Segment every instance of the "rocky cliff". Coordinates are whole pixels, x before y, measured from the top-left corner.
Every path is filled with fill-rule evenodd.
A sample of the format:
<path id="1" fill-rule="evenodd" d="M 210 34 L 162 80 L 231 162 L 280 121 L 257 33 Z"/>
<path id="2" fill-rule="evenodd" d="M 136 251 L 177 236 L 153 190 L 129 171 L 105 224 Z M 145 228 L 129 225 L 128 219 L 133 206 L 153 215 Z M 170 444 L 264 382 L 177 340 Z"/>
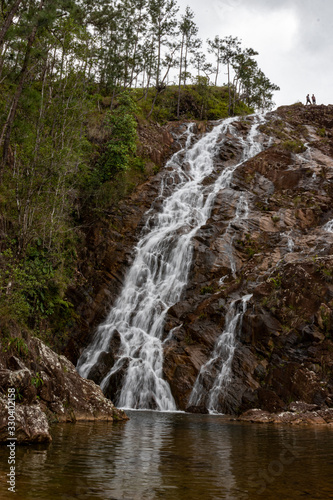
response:
<path id="1" fill-rule="evenodd" d="M 259 408 L 271 412 L 287 409 L 292 402 L 299 401 L 325 408 L 333 406 L 333 344 L 332 340 L 333 316 L 333 261 L 332 254 L 333 234 L 327 224 L 332 218 L 333 176 L 333 107 L 317 106 L 309 108 L 300 105 L 280 108 L 266 117 L 266 122 L 261 127 L 264 141 L 271 139 L 264 151 L 238 167 L 233 177 L 232 189 L 223 191 L 217 196 L 210 220 L 196 235 L 194 243 L 195 250 L 190 281 L 183 300 L 169 310 L 166 331 L 176 328 L 173 338 L 166 346 L 164 370 L 180 409 L 187 409 L 191 392 L 201 366 L 206 363 L 223 328 L 230 298 L 251 294 L 239 333 L 232 363 L 232 378 L 225 394 L 221 395 L 220 407 L 224 411 L 236 414 L 251 408 Z M 232 221 L 236 208 L 234 190 L 247 193 L 249 212 L 245 220 Z M 237 142 L 230 142 L 229 151 L 220 151 L 222 161 L 236 161 L 238 149 Z M 226 230 L 233 253 L 236 272 L 232 272 L 229 255 L 225 248 Z M 217 374 L 213 371 L 205 378 L 204 389 L 208 392 Z M 206 408 L 192 408 L 191 411 L 204 411 Z M 246 121 L 238 126 L 246 127 Z"/>
<path id="2" fill-rule="evenodd" d="M 138 185 L 129 196 L 111 206 L 102 216 L 92 218 L 90 213 L 84 214 L 82 223 L 85 229 L 85 238 L 79 255 L 77 284 L 68 290 L 67 297 L 74 306 L 77 313 L 78 320 L 74 327 L 70 336 L 63 349 L 63 353 L 75 364 L 82 350 L 91 340 L 96 328 L 106 316 L 123 283 L 124 277 L 133 257 L 133 249 L 137 242 L 145 220 L 144 216 L 158 196 L 161 180 L 165 174 L 164 164 L 169 157 L 181 147 L 181 141 L 177 140 L 186 126 L 182 124 L 174 123 L 164 126 L 152 123 L 140 123 L 138 127 L 139 143 L 139 153 L 141 157 L 146 159 L 147 171 L 151 165 L 149 179 Z M 160 170 L 154 175 L 154 169 Z"/>
<path id="3" fill-rule="evenodd" d="M 267 115 L 260 128 L 263 151 L 247 161 L 240 163 L 242 137 L 249 133 L 252 122 L 251 116 L 232 124 L 238 131 L 238 137 L 230 136 L 216 154 L 214 173 L 204 180 L 207 185 L 214 182 L 225 166 L 240 164 L 233 174 L 231 185 L 217 193 L 209 220 L 196 234 L 193 241 L 194 251 L 189 280 L 181 300 L 168 310 L 164 335 L 164 374 L 178 407 L 192 411 L 207 411 L 207 398 L 218 375 L 219 366 L 212 364 L 202 377 L 201 384 L 202 397 L 200 405 L 190 405 L 191 394 L 203 366 L 209 364 L 219 338 L 224 330 L 230 305 L 247 297 L 242 323 L 236 332 L 235 347 L 231 361 L 230 380 L 220 395 L 217 404 L 219 410 L 235 415 L 255 407 L 271 413 L 292 408 L 299 400 L 308 409 L 325 411 L 333 406 L 333 343 L 332 339 L 333 317 L 333 262 L 332 255 L 333 233 L 329 223 L 333 218 L 332 200 L 333 196 L 333 106 L 294 106 L 280 108 Z M 161 179 L 166 174 L 164 169 L 132 194 L 116 216 L 119 220 L 115 231 L 94 229 L 92 247 L 104 246 L 103 266 L 100 270 L 103 285 L 96 294 L 91 293 L 90 303 L 85 302 L 85 317 L 101 317 L 115 299 L 133 254 L 133 248 L 145 218 L 144 212 L 156 197 Z M 79 346 L 88 343 L 88 324 L 93 332 L 94 321 L 87 318 L 82 339 L 75 338 L 76 348 L 71 350 L 73 362 L 77 358 Z M 246 215 L 235 216 L 243 196 L 246 201 Z M 96 308 L 103 309 L 103 314 L 95 315 Z"/>
<path id="4" fill-rule="evenodd" d="M 9 342 L 5 339 L 1 340 L 0 357 L 0 386 L 3 392 L 0 396 L 0 442 L 6 442 L 9 437 L 8 430 L 9 409 L 13 411 L 15 419 L 15 428 L 14 435 L 19 443 L 46 442 L 51 440 L 48 424 L 58 422 L 75 422 L 79 420 L 105 420 L 109 421 L 127 420 L 125 413 L 115 407 L 111 401 L 104 396 L 100 388 L 92 381 L 81 378 L 76 371 L 74 366 L 66 357 L 57 354 L 40 340 L 27 335 L 21 336 L 17 335 Z M 12 395 L 14 390 L 15 397 L 15 405 L 14 410 L 9 401 L 7 394 Z"/>

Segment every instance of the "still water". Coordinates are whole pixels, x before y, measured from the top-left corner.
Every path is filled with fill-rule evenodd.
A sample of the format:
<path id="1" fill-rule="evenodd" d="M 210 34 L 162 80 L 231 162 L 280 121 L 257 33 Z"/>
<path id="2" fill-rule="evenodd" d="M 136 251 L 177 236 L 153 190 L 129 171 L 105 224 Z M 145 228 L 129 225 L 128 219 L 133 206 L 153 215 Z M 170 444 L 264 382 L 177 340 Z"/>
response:
<path id="1" fill-rule="evenodd" d="M 7 492 L 6 480 L 8 451 L 5 446 L 0 447 L 0 461 L 1 473 L 0 498 L 18 500 L 100 500 L 200 500 L 226 499 L 231 500 L 244 500 L 333 499 L 333 428 L 323 427 L 299 427 L 229 422 L 219 415 L 193 415 L 178 413 L 163 413 L 144 411 L 129 411 L 130 421 L 123 423 L 84 423 L 55 425 L 52 430 L 53 442 L 49 445 L 17 447 L 17 470 L 16 493 Z"/>

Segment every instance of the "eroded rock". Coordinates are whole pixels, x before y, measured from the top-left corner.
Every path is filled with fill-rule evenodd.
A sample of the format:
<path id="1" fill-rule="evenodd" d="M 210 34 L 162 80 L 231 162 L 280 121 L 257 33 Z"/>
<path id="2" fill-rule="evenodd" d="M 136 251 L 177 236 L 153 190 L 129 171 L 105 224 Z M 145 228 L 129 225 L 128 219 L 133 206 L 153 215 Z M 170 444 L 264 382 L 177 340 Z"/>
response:
<path id="1" fill-rule="evenodd" d="M 333 106 L 315 106 L 308 109 L 301 105 L 280 108 L 267 116 L 266 123 L 261 126 L 263 151 L 237 167 L 229 186 L 217 193 L 209 219 L 197 232 L 193 240 L 193 259 L 188 282 L 180 301 L 167 311 L 164 335 L 165 354 L 163 370 L 179 409 L 207 412 L 205 404 L 190 408 L 189 401 L 193 386 L 202 366 L 211 358 L 216 342 L 223 330 L 227 311 L 233 299 L 252 294 L 237 341 L 232 367 L 232 382 L 219 403 L 228 413 L 237 414 L 259 407 L 257 414 L 246 414 L 250 418 L 260 418 L 258 412 L 263 412 L 263 419 L 295 422 L 303 418 L 328 421 L 333 403 L 333 345 L 332 336 L 333 314 L 333 233 L 325 226 L 333 217 Z M 81 328 L 80 338 L 67 348 L 79 356 L 79 348 L 88 343 L 88 338 L 97 322 L 115 300 L 132 257 L 132 249 L 144 219 L 144 211 L 153 204 L 153 210 L 160 210 L 162 201 L 157 194 L 162 174 L 158 174 L 136 190 L 120 208 L 120 213 L 111 217 L 118 230 L 97 226 L 89 233 L 87 256 L 96 253 L 96 259 L 101 263 L 98 286 L 88 294 L 92 302 L 77 309 L 85 326 Z M 241 141 L 229 133 L 224 147 L 219 140 L 216 155 L 215 171 L 202 182 L 208 189 L 226 166 L 236 165 L 241 157 Z M 116 348 L 112 348 L 108 354 L 104 353 L 94 378 L 98 381 L 105 375 L 107 368 L 115 362 Z M 245 137 L 253 118 L 248 118 L 234 123 L 234 127 Z M 248 210 L 246 217 L 235 217 L 241 195 L 246 199 Z M 124 376 L 119 372 L 110 383 L 110 394 L 116 394 Z M 204 379 L 208 393 L 218 372 L 216 366 Z M 309 407 L 299 412 L 289 405 L 291 401 L 300 401 Z"/>
<path id="2" fill-rule="evenodd" d="M 49 430 L 49 423 L 45 414 L 38 404 L 31 405 L 17 404 L 14 411 L 15 417 L 15 434 L 16 442 L 21 444 L 50 442 L 52 439 Z M 1 395 L 0 398 L 0 443 L 9 443 L 8 424 L 8 406 L 6 398 Z"/>
<path id="3" fill-rule="evenodd" d="M 3 344 L 0 351 L 0 386 L 2 393 L 0 400 L 0 436 L 3 442 L 7 439 L 8 410 L 6 397 L 8 389 L 15 389 L 16 401 L 15 409 L 16 429 L 16 435 L 18 443 L 50 441 L 49 422 L 74 422 L 80 420 L 126 420 L 127 418 L 124 412 L 115 408 L 111 400 L 107 399 L 98 385 L 91 380 L 83 379 L 77 372 L 73 364 L 65 357 L 57 354 L 39 339 L 26 337 L 27 352 L 20 359 L 3 351 Z M 11 371 L 10 367 L 19 368 Z"/>

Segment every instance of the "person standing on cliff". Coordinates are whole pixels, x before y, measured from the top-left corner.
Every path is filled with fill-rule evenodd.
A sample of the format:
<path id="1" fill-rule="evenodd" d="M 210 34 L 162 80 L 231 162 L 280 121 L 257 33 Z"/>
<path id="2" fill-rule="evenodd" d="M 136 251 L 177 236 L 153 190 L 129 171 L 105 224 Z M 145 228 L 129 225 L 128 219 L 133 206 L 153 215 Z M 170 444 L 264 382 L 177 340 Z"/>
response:
<path id="1" fill-rule="evenodd" d="M 309 104 L 311 105 L 311 102 L 309 94 L 307 94 L 306 99 L 306 105 Z"/>
<path id="2" fill-rule="evenodd" d="M 312 104 L 315 105 L 316 105 L 316 99 L 314 94 L 312 94 Z"/>

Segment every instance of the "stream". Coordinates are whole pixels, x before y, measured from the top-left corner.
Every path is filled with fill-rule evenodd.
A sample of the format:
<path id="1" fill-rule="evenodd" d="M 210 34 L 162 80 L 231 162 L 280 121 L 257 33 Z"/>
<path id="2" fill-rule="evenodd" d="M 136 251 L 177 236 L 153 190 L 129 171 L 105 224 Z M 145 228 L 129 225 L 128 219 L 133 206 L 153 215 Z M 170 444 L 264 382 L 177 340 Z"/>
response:
<path id="1" fill-rule="evenodd" d="M 53 442 L 49 445 L 27 446 L 17 446 L 17 473 L 15 494 L 6 491 L 5 477 L 8 453 L 6 447 L 0 447 L 0 459 L 1 469 L 0 498 L 20 500 L 177 500 L 252 500 L 333 499 L 333 432 L 329 427 L 313 426 L 284 426 L 265 424 L 249 424 L 229 421 L 220 415 L 195 415 L 180 413 L 167 413 L 152 411 L 128 411 L 130 421 L 123 423 L 94 423 L 58 424 L 52 427 Z"/>

